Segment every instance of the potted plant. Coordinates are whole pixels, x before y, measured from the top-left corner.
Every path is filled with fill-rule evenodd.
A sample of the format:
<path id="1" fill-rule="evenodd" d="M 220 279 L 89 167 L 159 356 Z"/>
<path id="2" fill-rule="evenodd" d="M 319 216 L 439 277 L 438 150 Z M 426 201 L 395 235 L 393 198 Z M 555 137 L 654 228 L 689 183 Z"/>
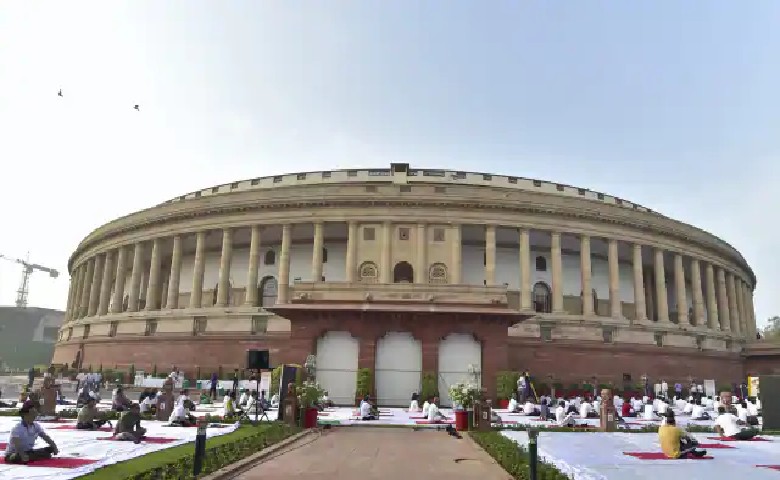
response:
<path id="1" fill-rule="evenodd" d="M 498 407 L 504 409 L 508 408 L 509 401 L 516 390 L 516 386 L 519 378 L 519 373 L 515 372 L 505 371 L 499 373 L 497 377 L 497 387 Z"/>
<path id="2" fill-rule="evenodd" d="M 324 395 L 324 391 L 319 384 L 312 380 L 305 380 L 300 387 L 295 387 L 298 394 L 299 407 L 303 410 L 303 428 L 316 428 L 318 412 L 317 404 Z"/>
<path id="3" fill-rule="evenodd" d="M 481 388 L 474 384 L 461 382 L 449 386 L 449 394 L 455 410 L 456 430 L 468 430 L 468 412 L 474 405 L 481 395 Z"/>

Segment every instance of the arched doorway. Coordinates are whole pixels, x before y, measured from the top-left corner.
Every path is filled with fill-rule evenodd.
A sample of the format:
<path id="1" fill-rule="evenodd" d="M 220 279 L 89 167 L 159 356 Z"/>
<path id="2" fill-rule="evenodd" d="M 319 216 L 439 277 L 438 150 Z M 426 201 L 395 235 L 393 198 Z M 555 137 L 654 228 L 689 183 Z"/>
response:
<path id="1" fill-rule="evenodd" d="M 543 282 L 537 282 L 533 288 L 534 310 L 539 313 L 551 313 L 552 310 L 551 305 L 551 292 L 549 286 Z"/>
<path id="2" fill-rule="evenodd" d="M 262 279 L 258 288 L 258 297 L 261 307 L 271 307 L 275 305 L 278 292 L 278 282 L 273 276 L 267 276 Z"/>
<path id="3" fill-rule="evenodd" d="M 413 337 L 411 333 L 405 332 L 389 332 L 377 341 L 375 361 L 375 375 L 377 400 L 380 405 L 387 406 L 404 406 L 408 403 L 411 393 L 419 392 L 422 368 L 422 347 L 421 342 Z"/>
<path id="4" fill-rule="evenodd" d="M 414 274 L 413 267 L 409 263 L 405 261 L 401 261 L 395 265 L 393 272 L 394 279 L 393 280 L 394 283 L 414 283 Z"/>

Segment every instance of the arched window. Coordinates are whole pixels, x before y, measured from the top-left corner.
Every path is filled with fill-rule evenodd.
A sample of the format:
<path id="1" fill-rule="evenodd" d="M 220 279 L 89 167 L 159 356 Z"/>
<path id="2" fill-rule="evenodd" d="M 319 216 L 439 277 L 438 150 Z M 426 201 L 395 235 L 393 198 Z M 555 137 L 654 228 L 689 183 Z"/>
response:
<path id="1" fill-rule="evenodd" d="M 267 265 L 275 265 L 276 256 L 274 250 L 269 250 L 265 253 L 264 260 L 264 264 Z"/>
<path id="2" fill-rule="evenodd" d="M 405 261 L 401 261 L 395 265 L 393 272 L 393 279 L 394 283 L 414 283 L 414 278 L 413 267 L 409 263 Z"/>
<path id="3" fill-rule="evenodd" d="M 448 283 L 447 268 L 443 263 L 435 263 L 430 266 L 429 273 L 429 283 L 445 284 Z"/>
<path id="4" fill-rule="evenodd" d="M 542 272 L 546 272 L 547 270 L 547 262 L 545 257 L 541 256 L 537 256 L 535 260 L 536 271 Z"/>
<path id="5" fill-rule="evenodd" d="M 378 280 L 378 269 L 375 263 L 368 261 L 361 264 L 358 271 L 359 275 L 359 281 L 367 283 L 376 283 Z"/>
<path id="6" fill-rule="evenodd" d="M 328 259 L 328 249 L 323 247 L 322 252 L 322 263 L 327 263 Z"/>
<path id="7" fill-rule="evenodd" d="M 260 307 L 271 307 L 275 305 L 278 291 L 278 282 L 274 277 L 269 276 L 262 279 L 259 286 L 259 293 L 258 297 L 260 300 Z"/>
<path id="8" fill-rule="evenodd" d="M 543 282 L 537 282 L 533 288 L 534 310 L 539 313 L 551 313 L 551 291 L 548 285 Z"/>

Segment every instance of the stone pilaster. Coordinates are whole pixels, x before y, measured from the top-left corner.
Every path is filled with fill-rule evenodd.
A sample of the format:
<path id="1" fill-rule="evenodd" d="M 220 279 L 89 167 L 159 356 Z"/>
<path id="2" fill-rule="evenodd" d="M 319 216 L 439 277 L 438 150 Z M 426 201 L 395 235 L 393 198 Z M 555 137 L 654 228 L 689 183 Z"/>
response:
<path id="1" fill-rule="evenodd" d="M 450 275 L 451 279 L 450 283 L 458 285 L 462 283 L 462 249 L 461 226 L 460 224 L 454 224 L 450 226 L 450 233 L 451 237 L 450 241 L 451 245 L 451 264 Z"/>
<path id="2" fill-rule="evenodd" d="M 734 278 L 731 273 L 726 273 L 726 279 L 727 293 L 730 316 L 730 324 L 732 332 L 738 335 L 740 334 L 740 316 L 737 305 Z"/>
<path id="3" fill-rule="evenodd" d="M 735 277 L 734 280 L 735 293 L 737 309 L 739 313 L 739 330 L 740 334 L 743 338 L 747 337 L 748 327 L 746 323 L 746 311 L 744 301 L 743 288 L 743 284 L 741 279 Z"/>
<path id="4" fill-rule="evenodd" d="M 193 309 L 202 307 L 202 296 L 205 268 L 205 253 L 206 231 L 201 231 L 196 233 L 196 248 L 193 266 L 192 287 L 190 297 L 189 308 Z"/>
<path id="5" fill-rule="evenodd" d="M 664 259 L 664 250 L 656 248 L 654 252 L 655 287 L 656 297 L 657 318 L 659 323 L 669 323 L 669 312 L 667 295 L 666 282 Z"/>
<path id="6" fill-rule="evenodd" d="M 427 248 L 428 244 L 427 240 L 427 228 L 425 223 L 417 223 L 416 242 L 416 265 L 414 271 L 414 283 L 423 284 L 428 284 Z"/>
<path id="7" fill-rule="evenodd" d="M 592 272 L 591 249 L 591 244 L 590 237 L 586 235 L 581 235 L 580 240 L 581 286 L 583 315 L 588 316 L 594 315 L 594 308 L 592 290 Z"/>
<path id="8" fill-rule="evenodd" d="M 223 228 L 222 249 L 220 263 L 217 297 L 215 304 L 216 307 L 224 308 L 228 306 L 231 291 L 230 276 L 230 272 L 232 260 L 233 244 L 233 228 Z"/>
<path id="9" fill-rule="evenodd" d="M 347 282 L 352 283 L 356 282 L 357 262 L 358 228 L 357 222 L 353 221 L 348 221 L 348 236 L 346 256 L 346 268 L 345 277 Z"/>
<path id="10" fill-rule="evenodd" d="M 393 225 L 389 222 L 384 222 L 382 233 L 382 244 L 380 273 L 381 283 L 386 284 L 393 283 L 392 247 L 392 241 Z"/>
<path id="11" fill-rule="evenodd" d="M 718 306 L 720 321 L 720 326 L 722 331 L 731 331 L 730 320 L 730 313 L 728 301 L 726 279 L 725 272 L 722 268 L 718 267 L 717 272 L 718 294 Z"/>
<path id="12" fill-rule="evenodd" d="M 487 225 L 485 231 L 485 284 L 489 286 L 496 284 L 496 225 Z"/>
<path id="13" fill-rule="evenodd" d="M 141 285 L 141 281 L 143 265 L 143 256 L 144 250 L 142 242 L 137 242 L 134 247 L 134 251 L 128 300 L 128 306 L 127 311 L 132 312 L 138 311 Z"/>
<path id="14" fill-rule="evenodd" d="M 635 320 L 640 321 L 647 321 L 647 313 L 645 299 L 644 276 L 643 272 L 642 245 L 638 244 L 633 244 L 633 279 L 634 293 L 635 315 Z"/>
<path id="15" fill-rule="evenodd" d="M 257 306 L 258 298 L 257 299 L 258 289 L 258 272 L 261 243 L 261 233 L 259 225 L 253 225 L 251 229 L 251 234 L 249 254 L 247 274 L 247 282 L 245 300 L 245 306 L 253 307 Z"/>
<path id="16" fill-rule="evenodd" d="M 116 278 L 114 288 L 114 292 L 111 304 L 110 310 L 112 314 L 120 313 L 123 311 L 124 291 L 126 282 L 127 268 L 127 248 L 124 246 L 120 246 L 117 250 Z"/>
<path id="17" fill-rule="evenodd" d="M 88 315 L 90 296 L 92 284 L 95 268 L 95 257 L 91 257 L 87 262 L 86 273 L 85 273 L 83 290 L 81 296 L 80 312 L 79 319 Z"/>

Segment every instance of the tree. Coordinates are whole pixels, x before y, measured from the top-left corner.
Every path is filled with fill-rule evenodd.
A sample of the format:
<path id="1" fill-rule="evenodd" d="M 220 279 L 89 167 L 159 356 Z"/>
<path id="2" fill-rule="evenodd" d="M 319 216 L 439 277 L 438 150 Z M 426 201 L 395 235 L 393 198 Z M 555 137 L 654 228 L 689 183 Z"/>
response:
<path id="1" fill-rule="evenodd" d="M 768 339 L 780 339 L 780 316 L 775 315 L 768 320 L 767 325 L 763 330 L 763 338 Z"/>

